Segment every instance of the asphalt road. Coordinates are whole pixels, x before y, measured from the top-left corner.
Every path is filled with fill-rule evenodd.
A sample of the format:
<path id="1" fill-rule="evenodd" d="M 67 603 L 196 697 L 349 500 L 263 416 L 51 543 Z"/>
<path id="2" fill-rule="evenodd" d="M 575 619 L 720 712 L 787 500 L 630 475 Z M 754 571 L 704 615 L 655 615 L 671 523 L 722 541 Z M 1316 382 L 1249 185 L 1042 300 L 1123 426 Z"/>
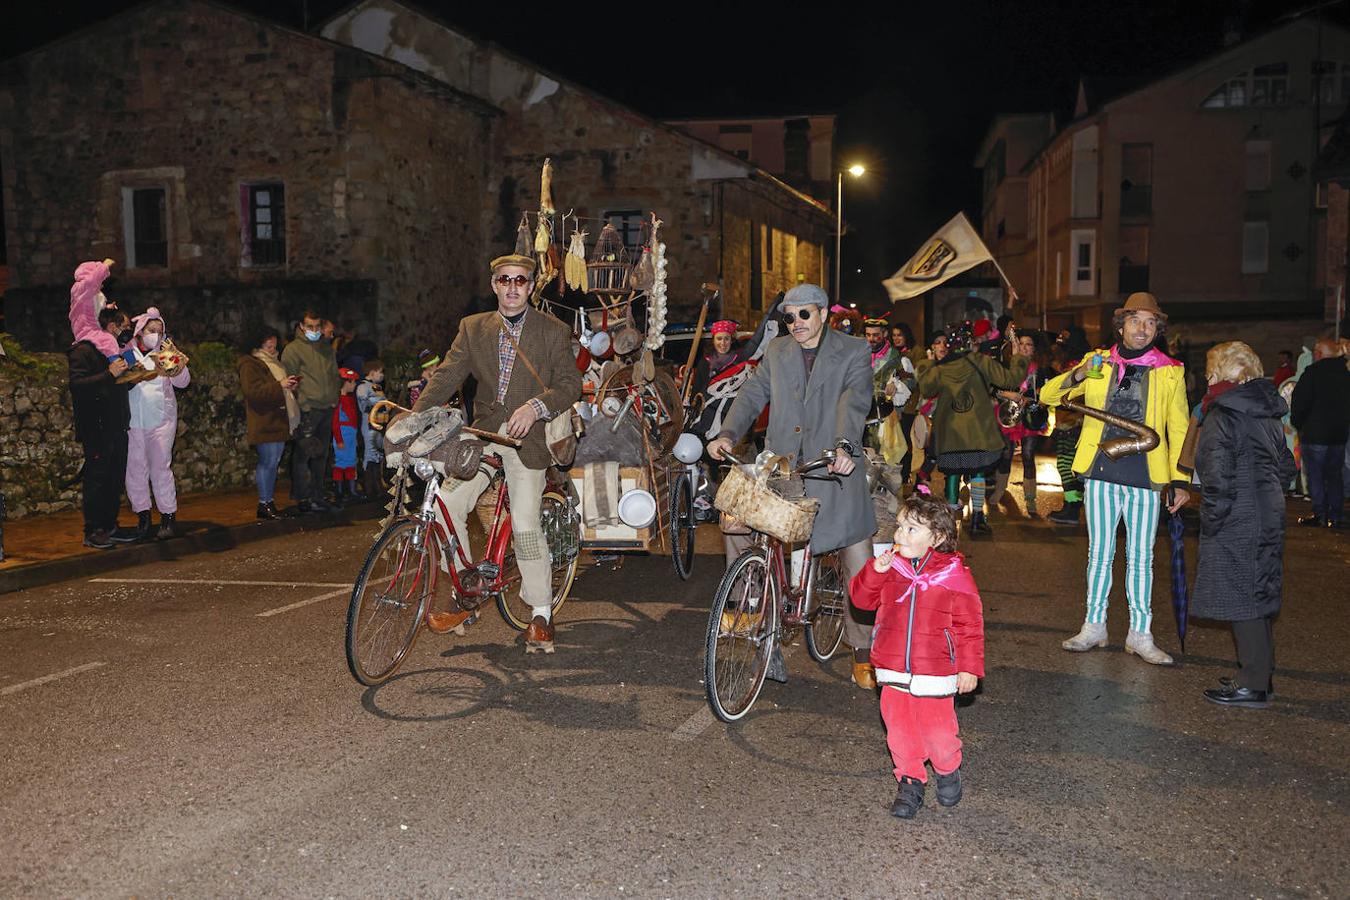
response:
<path id="1" fill-rule="evenodd" d="M 667 558 L 629 558 L 622 567 L 584 570 L 561 616 L 557 654 L 527 656 L 495 613 L 461 637 L 424 635 L 399 677 L 377 689 L 362 689 L 346 673 L 342 645 L 347 592 L 372 534 L 371 524 L 276 539 L 228 552 L 114 572 L 115 581 L 77 581 L 0 597 L 0 896 L 558 896 L 723 897 L 1066 896 L 1343 897 L 1350 896 L 1347 571 L 1350 536 L 1292 531 L 1287 549 L 1286 608 L 1278 624 L 1277 700 L 1267 712 L 1215 709 L 1199 693 L 1231 669 L 1232 643 L 1225 627 L 1194 625 L 1180 666 L 1158 670 L 1122 653 L 1126 614 L 1118 576 L 1110 648 L 1077 656 L 1057 647 L 1080 624 L 1085 541 L 1038 523 L 997 523 L 997 541 L 966 545 L 986 602 L 988 678 L 960 715 L 966 750 L 966 799 L 949 811 L 929 800 L 917 820 L 905 824 L 886 815 L 895 789 L 874 696 L 850 685 L 846 658 L 818 667 L 799 644 L 787 652 L 790 683 L 767 685 L 753 714 L 734 726 L 715 723 L 702 696 L 701 659 L 706 609 L 721 567 L 716 555 L 700 555 L 692 581 L 678 582 Z M 1161 543 L 1155 633 L 1176 654 Z"/>

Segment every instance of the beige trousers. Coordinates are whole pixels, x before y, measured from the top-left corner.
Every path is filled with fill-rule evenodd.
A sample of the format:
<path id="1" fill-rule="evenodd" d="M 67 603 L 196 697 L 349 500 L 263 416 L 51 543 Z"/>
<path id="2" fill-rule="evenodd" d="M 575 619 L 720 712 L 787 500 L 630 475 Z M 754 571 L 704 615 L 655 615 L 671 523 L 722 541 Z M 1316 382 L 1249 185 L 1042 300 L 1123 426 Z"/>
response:
<path id="1" fill-rule="evenodd" d="M 511 447 L 497 446 L 491 452 L 501 458 L 509 495 L 514 552 L 521 575 L 521 600 L 533 607 L 550 607 L 552 601 L 551 562 L 541 529 L 540 517 L 541 497 L 545 483 L 545 470 L 530 468 L 520 461 L 517 451 Z M 447 479 L 440 488 L 441 498 L 445 503 L 456 532 L 464 542 L 469 543 L 467 520 L 477 501 L 490 484 L 490 476 L 481 470 L 470 480 Z M 475 559 L 471 546 L 465 546 L 469 559 Z"/>
<path id="2" fill-rule="evenodd" d="M 843 641 L 856 650 L 870 649 L 872 642 L 872 626 L 858 618 L 874 615 L 858 609 L 849 603 L 849 614 L 844 620 Z M 872 561 L 872 543 L 870 538 L 844 548 L 839 551 L 846 578 L 850 581 L 863 567 Z M 751 534 L 739 535 L 723 533 L 727 569 L 741 553 L 750 547 L 753 539 Z"/>

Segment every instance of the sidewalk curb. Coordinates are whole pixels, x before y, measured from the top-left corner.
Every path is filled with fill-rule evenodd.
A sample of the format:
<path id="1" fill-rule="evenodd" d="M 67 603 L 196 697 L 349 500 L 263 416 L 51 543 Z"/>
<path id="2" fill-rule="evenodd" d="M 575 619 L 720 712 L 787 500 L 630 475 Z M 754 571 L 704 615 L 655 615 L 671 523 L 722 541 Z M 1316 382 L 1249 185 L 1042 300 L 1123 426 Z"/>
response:
<path id="1" fill-rule="evenodd" d="M 109 572 L 157 561 L 174 560 L 202 553 L 225 551 L 244 544 L 307 531 L 315 531 L 380 519 L 385 511 L 379 503 L 367 503 L 353 506 L 333 513 L 250 522 L 234 526 L 215 525 L 203 530 L 169 540 L 124 545 L 111 550 L 26 565 L 0 571 L 0 595 L 69 580 L 92 577 Z"/>

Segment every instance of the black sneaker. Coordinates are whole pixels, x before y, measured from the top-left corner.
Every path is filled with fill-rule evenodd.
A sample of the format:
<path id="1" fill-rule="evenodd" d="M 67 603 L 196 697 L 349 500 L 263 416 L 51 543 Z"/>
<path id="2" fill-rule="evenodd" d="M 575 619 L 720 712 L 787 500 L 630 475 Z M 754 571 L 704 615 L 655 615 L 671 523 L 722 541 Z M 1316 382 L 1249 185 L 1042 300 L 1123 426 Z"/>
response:
<path id="1" fill-rule="evenodd" d="M 105 550 L 111 549 L 115 546 L 110 539 L 107 531 L 103 530 L 98 530 L 85 535 L 83 542 L 84 546 L 96 549 Z"/>
<path id="2" fill-rule="evenodd" d="M 946 807 L 952 807 L 958 804 L 962 797 L 962 785 L 959 767 L 956 771 L 948 774 L 935 773 L 936 779 L 936 794 L 939 805 Z"/>
<path id="3" fill-rule="evenodd" d="M 903 819 L 913 819 L 923 806 L 925 787 L 924 783 L 905 775 L 900 781 L 897 795 L 890 808 L 890 814 L 895 817 Z"/>
<path id="4" fill-rule="evenodd" d="M 1064 504 L 1062 509 L 1050 514 L 1047 518 L 1052 522 L 1056 524 L 1071 525 L 1078 525 L 1080 521 L 1080 515 L 1082 507 L 1082 501 L 1069 501 Z"/>
<path id="5" fill-rule="evenodd" d="M 107 533 L 108 539 L 115 543 L 131 543 L 141 540 L 144 536 L 138 529 L 124 528 L 119 526 Z"/>

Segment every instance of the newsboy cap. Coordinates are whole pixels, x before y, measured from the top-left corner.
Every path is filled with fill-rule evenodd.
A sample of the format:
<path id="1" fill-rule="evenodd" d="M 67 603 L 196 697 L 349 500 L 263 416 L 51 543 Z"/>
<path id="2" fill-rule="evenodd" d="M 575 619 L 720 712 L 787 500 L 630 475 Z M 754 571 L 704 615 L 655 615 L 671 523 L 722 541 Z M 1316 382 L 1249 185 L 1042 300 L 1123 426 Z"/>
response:
<path id="1" fill-rule="evenodd" d="M 532 275 L 536 269 L 536 261 L 531 257 L 518 254 L 508 254 L 493 259 L 490 265 L 490 271 L 494 272 L 499 268 L 506 266 L 517 266 L 527 269 Z"/>
<path id="2" fill-rule="evenodd" d="M 784 306 L 797 306 L 816 305 L 823 308 L 830 306 L 828 296 L 822 287 L 814 284 L 805 283 L 794 286 L 786 292 L 782 302 Z"/>

